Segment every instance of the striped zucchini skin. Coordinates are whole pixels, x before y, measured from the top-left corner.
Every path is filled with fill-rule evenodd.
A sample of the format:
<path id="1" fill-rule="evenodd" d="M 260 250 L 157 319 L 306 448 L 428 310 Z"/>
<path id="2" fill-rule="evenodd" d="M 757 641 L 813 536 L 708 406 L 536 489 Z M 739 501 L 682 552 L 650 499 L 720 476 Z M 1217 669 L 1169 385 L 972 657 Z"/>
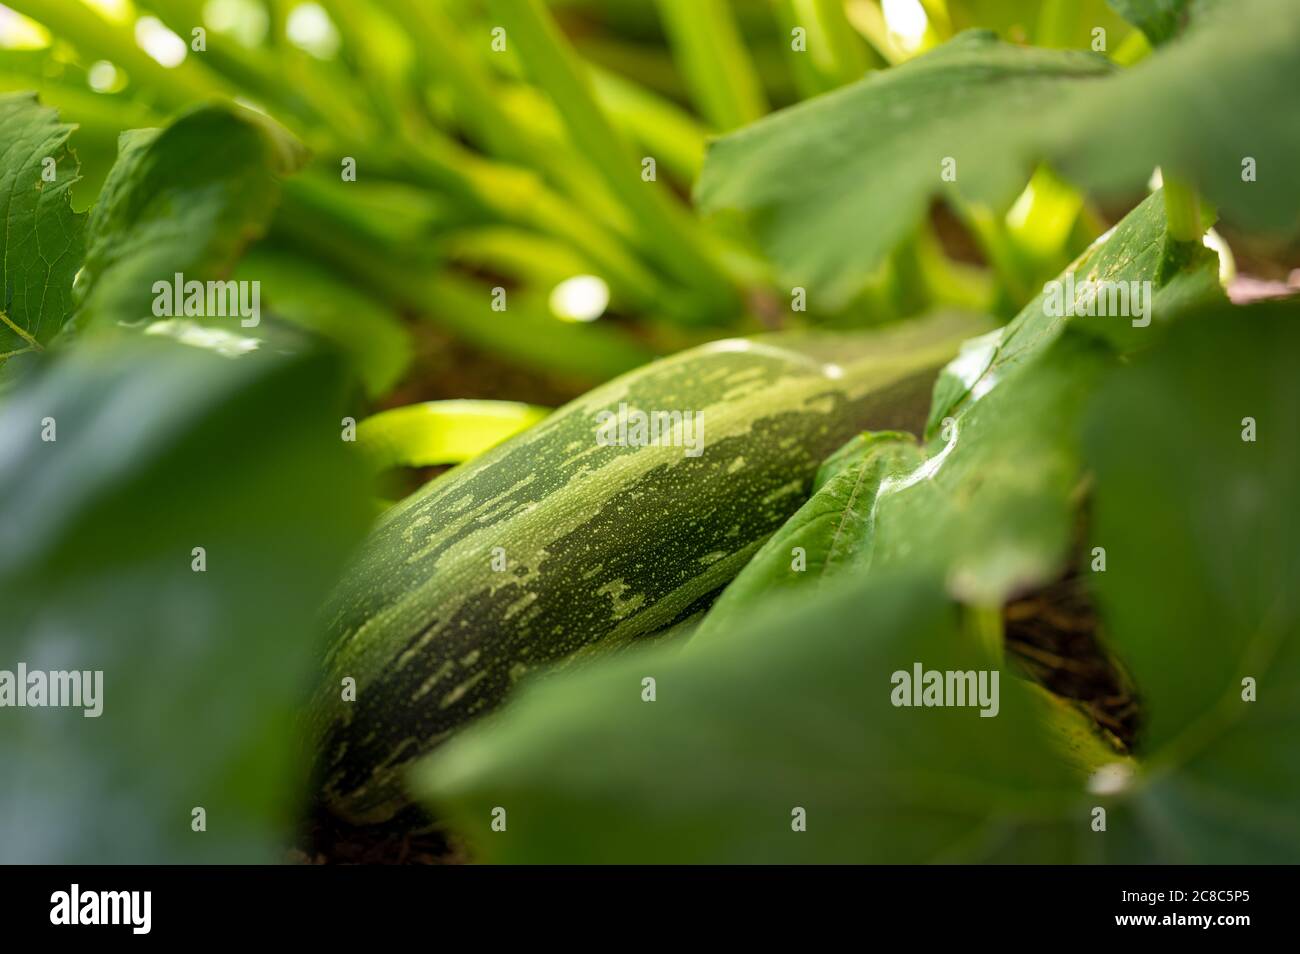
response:
<path id="1" fill-rule="evenodd" d="M 411 760 L 429 751 L 460 725 L 497 705 L 523 675 L 660 631 L 725 586 L 763 542 L 805 501 L 819 463 L 861 428 L 917 429 L 923 424 L 935 372 L 964 339 L 985 329 L 967 316 L 940 316 L 893 332 L 827 343 L 804 338 L 797 347 L 747 340 L 717 342 L 650 364 L 590 392 L 489 453 L 437 479 L 387 513 L 376 526 L 329 608 L 333 641 L 313 716 L 324 805 L 357 823 L 384 821 L 404 806 L 402 774 Z M 596 413 L 621 404 L 644 410 L 703 411 L 705 448 L 699 457 L 685 456 L 681 446 L 599 446 Z M 343 701 L 340 686 L 349 675 L 357 681 L 356 701 Z M 506 570 L 493 569 L 494 547 L 504 550 Z"/>

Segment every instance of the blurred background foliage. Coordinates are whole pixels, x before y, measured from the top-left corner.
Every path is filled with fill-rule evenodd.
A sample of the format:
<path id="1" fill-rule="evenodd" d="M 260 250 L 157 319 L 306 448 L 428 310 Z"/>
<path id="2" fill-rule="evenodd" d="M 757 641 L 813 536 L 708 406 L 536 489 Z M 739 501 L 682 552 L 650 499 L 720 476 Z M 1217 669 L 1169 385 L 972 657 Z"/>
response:
<path id="1" fill-rule="evenodd" d="M 11 0 L 0 8 L 0 89 L 32 89 L 78 128 L 72 141 L 83 175 L 72 191 L 77 209 L 94 204 L 125 129 L 160 125 L 199 103 L 227 99 L 264 111 L 309 147 L 311 160 L 288 180 L 266 233 L 239 266 L 242 277 L 262 278 L 271 311 L 335 338 L 355 360 L 371 397 L 384 407 L 443 397 L 510 398 L 551 405 L 648 359 L 714 337 L 798 323 L 853 327 L 901 318 L 944 303 L 1011 315 L 1103 230 L 1113 216 L 1043 169 L 1009 210 L 936 202 L 931 215 L 909 225 L 884 262 L 848 297 L 810 297 L 806 312 L 791 312 L 789 288 L 733 215 L 695 216 L 688 200 L 710 138 L 923 53 L 970 26 L 988 27 L 1010 42 L 1088 49 L 1093 28 L 1104 27 L 1114 59 L 1135 60 L 1145 54 L 1148 42 L 1101 1 L 1025 3 L 984 0 L 659 0 L 561 0 L 555 3 L 403 0 Z M 491 311 L 491 288 L 507 289 L 509 310 Z M 646 155 L 656 161 L 654 184 L 639 175 Z M 805 30 L 806 50 L 791 49 L 794 29 Z M 348 159 L 356 163 L 356 181 L 340 183 Z M 504 50 L 494 49 L 494 27 L 506 27 Z"/>

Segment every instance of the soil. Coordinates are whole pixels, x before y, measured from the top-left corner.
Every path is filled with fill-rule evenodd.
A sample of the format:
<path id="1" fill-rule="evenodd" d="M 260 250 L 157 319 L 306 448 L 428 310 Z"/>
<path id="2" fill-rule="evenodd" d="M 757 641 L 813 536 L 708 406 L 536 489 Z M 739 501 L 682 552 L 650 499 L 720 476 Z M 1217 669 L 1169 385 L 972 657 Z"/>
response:
<path id="1" fill-rule="evenodd" d="M 1119 752 L 1130 753 L 1137 739 L 1141 722 L 1140 705 L 1127 676 L 1105 647 L 1093 599 L 1085 580 L 1073 569 L 1066 576 L 1044 588 L 1008 603 L 1004 609 L 1004 635 L 1006 652 L 1028 676 L 1055 695 L 1076 702 L 1091 719 L 1103 735 Z"/>
<path id="2" fill-rule="evenodd" d="M 464 846 L 440 828 L 419 808 L 411 808 L 384 824 L 368 826 L 353 826 L 331 815 L 322 807 L 312 809 L 305 822 L 298 846 L 288 852 L 287 860 L 294 864 L 325 865 L 330 864 L 433 865 L 466 863 L 469 859 Z"/>

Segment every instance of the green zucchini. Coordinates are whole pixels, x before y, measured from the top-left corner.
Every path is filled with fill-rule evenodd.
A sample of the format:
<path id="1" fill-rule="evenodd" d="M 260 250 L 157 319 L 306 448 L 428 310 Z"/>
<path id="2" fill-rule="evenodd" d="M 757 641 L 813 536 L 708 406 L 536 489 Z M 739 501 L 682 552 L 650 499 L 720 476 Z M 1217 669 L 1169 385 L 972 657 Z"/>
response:
<path id="1" fill-rule="evenodd" d="M 970 316 L 942 315 L 889 330 L 846 336 L 718 341 L 642 367 L 580 397 L 528 431 L 430 483 L 381 517 L 332 602 L 328 619 L 334 637 L 313 716 L 324 804 L 354 822 L 383 822 L 406 803 L 401 773 L 463 723 L 496 706 L 521 676 L 655 633 L 700 610 L 805 500 L 819 463 L 861 428 L 918 429 L 923 425 L 935 373 L 965 339 L 988 328 Z M 681 445 L 621 446 L 597 443 L 598 413 L 620 407 L 703 413 L 703 453 L 691 457 Z M 343 698 L 346 678 L 355 679 L 355 700 Z"/>

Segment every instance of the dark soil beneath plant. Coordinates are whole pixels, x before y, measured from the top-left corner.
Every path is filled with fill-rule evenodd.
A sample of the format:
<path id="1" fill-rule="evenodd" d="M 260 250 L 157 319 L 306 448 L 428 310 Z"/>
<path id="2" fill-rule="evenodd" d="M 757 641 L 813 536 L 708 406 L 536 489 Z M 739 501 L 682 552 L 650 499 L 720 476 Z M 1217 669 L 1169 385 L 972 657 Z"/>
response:
<path id="1" fill-rule="evenodd" d="M 424 865 L 461 864 L 469 860 L 463 845 L 436 825 L 424 811 L 412 807 L 385 824 L 366 826 L 355 826 L 334 817 L 321 807 L 312 810 L 305 822 L 299 846 L 289 851 L 287 861 L 296 864 L 405 864 Z"/>

